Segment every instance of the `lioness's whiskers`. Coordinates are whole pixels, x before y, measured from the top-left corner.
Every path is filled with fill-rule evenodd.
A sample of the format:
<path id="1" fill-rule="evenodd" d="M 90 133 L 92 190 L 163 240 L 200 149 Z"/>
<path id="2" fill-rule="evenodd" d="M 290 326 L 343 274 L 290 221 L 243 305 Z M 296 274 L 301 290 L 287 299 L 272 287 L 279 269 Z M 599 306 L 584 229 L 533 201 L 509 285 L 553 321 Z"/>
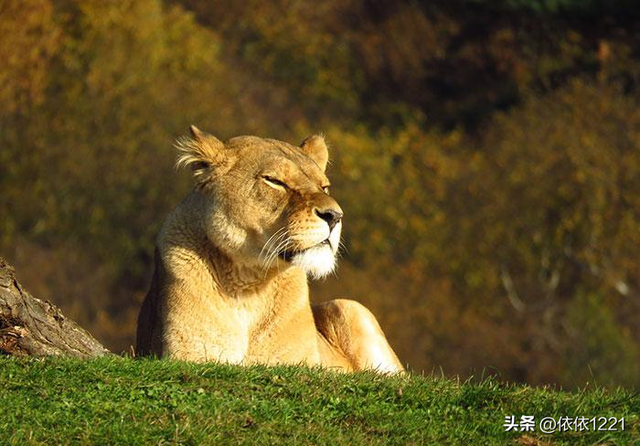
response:
<path id="1" fill-rule="evenodd" d="M 269 237 L 269 238 L 264 245 L 263 249 L 269 245 L 272 241 L 283 234 L 286 229 L 286 226 L 282 226 L 271 235 L 273 236 Z"/>
<path id="2" fill-rule="evenodd" d="M 288 236 L 285 232 L 284 234 L 282 234 L 273 241 L 267 251 L 267 255 L 266 257 L 267 263 L 271 263 L 270 262 L 273 256 L 277 254 L 280 250 L 283 243 L 285 243 Z"/>
<path id="3" fill-rule="evenodd" d="M 259 256 L 262 257 L 262 256 L 266 249 L 267 254 L 269 252 L 268 247 L 271 242 L 280 239 L 285 233 L 286 235 L 286 226 L 284 226 L 277 230 L 265 243 L 262 248 Z"/>
<path id="4" fill-rule="evenodd" d="M 286 226 L 277 230 L 267 241 L 264 245 L 260 253 L 260 256 L 263 260 L 263 268 L 266 278 L 266 275 L 272 265 L 277 259 L 279 252 L 287 247 L 291 242 L 288 232 L 288 228 Z M 278 270 L 279 272 L 279 265 Z"/>
<path id="5" fill-rule="evenodd" d="M 279 242 L 272 250 L 270 257 L 270 261 L 271 261 L 276 258 L 277 258 L 277 256 L 282 250 L 286 248 L 293 242 L 291 240 L 288 236 L 287 238 Z"/>
<path id="6" fill-rule="evenodd" d="M 287 233 L 286 228 L 281 228 L 270 238 L 263 248 L 263 249 L 266 254 L 263 258 L 263 268 L 265 272 L 265 276 L 271 265 L 278 251 L 278 247 L 282 242 L 283 239 L 287 237 Z"/>
<path id="7" fill-rule="evenodd" d="M 291 246 L 293 242 L 290 237 L 287 236 L 284 240 L 280 241 L 271 251 L 266 267 L 267 271 L 271 267 L 272 263 L 277 261 L 277 257 L 280 252 Z M 279 265 L 276 263 L 278 270 L 279 272 Z"/>

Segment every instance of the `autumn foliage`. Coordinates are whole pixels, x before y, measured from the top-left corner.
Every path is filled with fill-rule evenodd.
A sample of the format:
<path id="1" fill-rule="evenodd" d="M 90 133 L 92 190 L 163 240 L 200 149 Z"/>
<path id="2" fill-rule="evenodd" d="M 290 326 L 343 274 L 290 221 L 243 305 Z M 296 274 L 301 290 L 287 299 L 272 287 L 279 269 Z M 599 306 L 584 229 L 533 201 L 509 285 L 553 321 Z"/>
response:
<path id="1" fill-rule="evenodd" d="M 399 355 L 413 369 L 463 376 L 497 374 L 503 379 L 532 383 L 640 385 L 640 106 L 639 14 L 632 2 L 586 2 L 566 0 L 466 0 L 425 2 L 276 0 L 272 1 L 128 0 L 0 0 L 0 253 L 16 266 L 20 279 L 33 294 L 50 299 L 112 349 L 123 352 L 133 343 L 135 317 L 151 277 L 154 238 L 164 217 L 191 186 L 187 174 L 175 171 L 173 141 L 193 123 L 223 138 L 247 133 L 294 142 L 322 130 L 332 146 L 331 189 L 345 211 L 345 248 L 337 276 L 312 286 L 316 300 L 348 296 L 364 303 L 375 312 Z"/>

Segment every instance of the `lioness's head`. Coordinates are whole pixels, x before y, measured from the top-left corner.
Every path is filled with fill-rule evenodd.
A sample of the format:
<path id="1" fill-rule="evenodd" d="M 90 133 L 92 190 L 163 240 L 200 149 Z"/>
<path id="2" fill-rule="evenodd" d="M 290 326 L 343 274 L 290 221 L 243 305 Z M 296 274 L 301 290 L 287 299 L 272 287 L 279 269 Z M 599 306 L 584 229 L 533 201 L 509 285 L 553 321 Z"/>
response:
<path id="1" fill-rule="evenodd" d="M 333 271 L 340 238 L 342 211 L 339 205 L 329 194 L 330 183 L 325 174 L 329 151 L 322 136 L 310 136 L 298 147 L 281 141 L 250 136 L 235 137 L 224 143 L 192 126 L 190 136 L 178 140 L 177 147 L 180 151 L 178 166 L 190 166 L 196 181 L 196 191 L 205 197 L 204 230 L 211 242 L 238 264 L 265 269 L 280 268 L 286 265 L 297 265 L 314 277 L 322 277 Z"/>

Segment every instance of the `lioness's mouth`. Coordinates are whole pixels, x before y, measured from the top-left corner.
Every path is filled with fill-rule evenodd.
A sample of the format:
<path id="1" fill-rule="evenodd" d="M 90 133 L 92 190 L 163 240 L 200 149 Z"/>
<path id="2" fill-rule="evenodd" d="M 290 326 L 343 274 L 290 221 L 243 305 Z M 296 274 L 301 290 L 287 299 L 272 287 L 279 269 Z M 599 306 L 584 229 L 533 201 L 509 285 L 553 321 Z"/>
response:
<path id="1" fill-rule="evenodd" d="M 280 251 L 278 254 L 279 257 L 288 262 L 290 262 L 295 255 L 301 251 L 295 251 L 287 250 L 285 251 Z"/>
<path id="2" fill-rule="evenodd" d="M 312 249 L 318 248 L 320 247 L 327 246 L 331 247 L 331 243 L 328 238 L 323 241 L 317 244 L 305 249 L 297 250 L 284 250 L 279 252 L 278 255 L 280 258 L 288 262 L 291 262 L 293 258 L 297 255 L 301 254 Z"/>

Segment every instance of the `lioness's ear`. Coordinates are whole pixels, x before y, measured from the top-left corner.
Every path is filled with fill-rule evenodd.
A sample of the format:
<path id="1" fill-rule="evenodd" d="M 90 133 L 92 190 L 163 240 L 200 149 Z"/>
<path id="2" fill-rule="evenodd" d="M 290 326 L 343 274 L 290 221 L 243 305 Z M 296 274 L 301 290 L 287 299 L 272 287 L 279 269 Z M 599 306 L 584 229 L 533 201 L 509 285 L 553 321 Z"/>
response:
<path id="1" fill-rule="evenodd" d="M 323 136 L 319 135 L 314 135 L 309 137 L 303 141 L 300 147 L 306 154 L 308 156 L 315 161 L 322 170 L 325 172 L 328 161 L 328 149 L 325 141 Z"/>
<path id="2" fill-rule="evenodd" d="M 229 154 L 223 143 L 214 136 L 200 130 L 196 126 L 192 125 L 190 127 L 191 137 L 184 136 L 178 139 L 175 145 L 179 153 L 176 164 L 177 168 L 190 166 L 196 177 L 201 175 L 210 168 L 222 166 L 228 162 Z"/>

